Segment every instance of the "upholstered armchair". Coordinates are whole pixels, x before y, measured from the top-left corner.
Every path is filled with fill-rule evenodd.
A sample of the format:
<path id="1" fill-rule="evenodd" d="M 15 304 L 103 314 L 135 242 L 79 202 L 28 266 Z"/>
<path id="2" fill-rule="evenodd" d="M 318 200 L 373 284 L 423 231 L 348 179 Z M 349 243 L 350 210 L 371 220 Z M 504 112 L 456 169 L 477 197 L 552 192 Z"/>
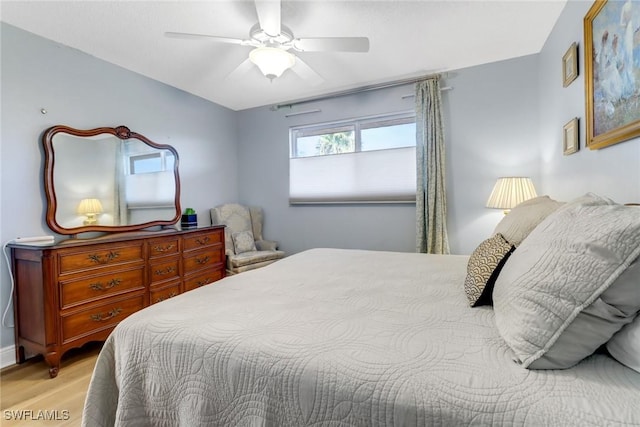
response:
<path id="1" fill-rule="evenodd" d="M 223 204 L 210 209 L 212 224 L 217 225 L 225 225 L 225 240 L 227 264 L 227 274 L 235 274 L 265 266 L 284 257 L 285 253 L 277 249 L 277 242 L 264 240 L 262 235 L 263 213 L 261 207 L 249 207 L 238 204 Z"/>

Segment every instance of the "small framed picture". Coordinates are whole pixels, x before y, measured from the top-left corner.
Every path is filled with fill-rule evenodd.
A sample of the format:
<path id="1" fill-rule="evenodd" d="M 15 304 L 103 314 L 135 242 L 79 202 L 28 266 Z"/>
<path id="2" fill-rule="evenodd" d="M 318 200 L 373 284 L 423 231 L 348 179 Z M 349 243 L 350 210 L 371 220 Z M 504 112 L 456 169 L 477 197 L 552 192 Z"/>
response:
<path id="1" fill-rule="evenodd" d="M 574 153 L 579 150 L 579 130 L 578 125 L 579 119 L 576 117 L 564 125 L 563 132 L 563 155 L 569 155 Z"/>
<path id="2" fill-rule="evenodd" d="M 578 62 L 577 47 L 577 43 L 574 42 L 563 56 L 562 63 L 563 83 L 563 87 L 567 87 L 577 78 L 578 74 Z"/>

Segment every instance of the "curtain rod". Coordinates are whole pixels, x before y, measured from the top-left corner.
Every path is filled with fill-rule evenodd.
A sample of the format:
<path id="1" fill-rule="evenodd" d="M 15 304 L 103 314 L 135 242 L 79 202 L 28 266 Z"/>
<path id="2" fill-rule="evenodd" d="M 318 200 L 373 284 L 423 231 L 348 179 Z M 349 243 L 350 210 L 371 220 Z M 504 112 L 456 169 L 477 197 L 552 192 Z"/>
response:
<path id="1" fill-rule="evenodd" d="M 449 86 L 445 86 L 447 87 L 441 87 L 440 90 L 442 92 L 446 91 L 453 90 L 453 87 Z M 400 97 L 403 99 L 405 99 L 415 97 L 415 94 L 411 93 L 413 94 L 407 94 Z"/>
<path id="2" fill-rule="evenodd" d="M 326 94 L 321 96 L 303 99 L 287 103 L 273 105 L 268 108 L 272 111 L 277 111 L 283 108 L 290 108 L 296 105 L 312 102 L 336 98 L 360 93 L 370 91 L 405 85 L 412 83 L 416 83 L 426 79 L 435 77 L 439 75 L 445 78 L 449 76 L 447 72 L 439 74 L 434 74 L 418 77 L 410 78 L 372 85 Z"/>

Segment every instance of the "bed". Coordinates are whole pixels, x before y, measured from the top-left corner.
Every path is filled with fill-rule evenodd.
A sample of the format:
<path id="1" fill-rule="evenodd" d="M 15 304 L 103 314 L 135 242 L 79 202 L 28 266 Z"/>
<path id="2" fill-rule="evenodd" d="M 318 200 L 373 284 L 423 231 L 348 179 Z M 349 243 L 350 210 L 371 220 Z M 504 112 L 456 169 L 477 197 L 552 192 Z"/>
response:
<path id="1" fill-rule="evenodd" d="M 105 343 L 97 361 L 84 408 L 83 425 L 225 426 L 248 425 L 296 426 L 312 425 L 351 426 L 439 426 L 488 425 L 569 426 L 640 425 L 640 374 L 603 351 L 595 352 L 568 369 L 525 369 L 496 319 L 499 304 L 471 307 L 463 288 L 469 269 L 470 256 L 440 255 L 318 248 L 295 254 L 264 268 L 233 276 L 144 309 L 121 322 Z M 627 268 L 637 257 L 640 245 L 626 258 Z M 509 277 L 509 260 L 500 274 Z"/>

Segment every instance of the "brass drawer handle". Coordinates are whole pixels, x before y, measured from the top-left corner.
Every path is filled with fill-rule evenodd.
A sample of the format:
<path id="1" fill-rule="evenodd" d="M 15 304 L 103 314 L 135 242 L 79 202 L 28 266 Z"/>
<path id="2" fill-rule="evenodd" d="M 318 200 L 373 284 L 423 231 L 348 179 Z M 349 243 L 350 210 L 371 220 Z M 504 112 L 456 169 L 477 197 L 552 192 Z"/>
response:
<path id="1" fill-rule="evenodd" d="M 123 280 L 115 278 L 108 281 L 106 285 L 103 285 L 102 282 L 98 282 L 89 284 L 89 288 L 93 290 L 100 291 L 104 291 L 112 288 L 119 285 L 122 281 Z"/>
<path id="2" fill-rule="evenodd" d="M 198 287 L 200 287 L 207 284 L 212 282 L 212 279 L 210 278 L 206 278 L 205 280 L 201 281 L 199 281 L 196 283 Z"/>
<path id="3" fill-rule="evenodd" d="M 205 264 L 210 261 L 211 257 L 207 255 L 203 258 L 195 258 L 196 262 L 201 265 Z"/>
<path id="4" fill-rule="evenodd" d="M 160 297 L 156 298 L 155 303 L 158 303 L 170 298 L 174 297 L 178 294 L 175 291 L 165 297 Z"/>
<path id="5" fill-rule="evenodd" d="M 163 270 L 157 269 L 159 270 L 155 270 L 155 275 L 163 275 L 172 273 L 176 271 L 174 267 L 172 266 L 169 267 Z"/>
<path id="6" fill-rule="evenodd" d="M 114 308 L 104 315 L 101 313 L 91 315 L 91 319 L 96 322 L 101 322 L 106 321 L 115 317 L 121 313 L 123 309 L 119 308 Z"/>
<path id="7" fill-rule="evenodd" d="M 96 254 L 92 254 L 87 257 L 92 261 L 97 264 L 106 264 L 112 261 L 120 256 L 119 252 L 118 252 L 111 251 L 107 254 L 105 259 L 102 258 L 102 255 Z"/>
<path id="8" fill-rule="evenodd" d="M 206 236 L 203 238 L 196 238 L 196 242 L 201 245 L 205 245 L 206 244 L 211 240 L 210 237 Z"/>
<path id="9" fill-rule="evenodd" d="M 172 250 L 175 246 L 174 244 L 170 244 L 168 245 L 163 247 L 158 245 L 154 246 L 153 249 L 155 252 L 159 252 L 161 253 L 166 252 Z"/>

